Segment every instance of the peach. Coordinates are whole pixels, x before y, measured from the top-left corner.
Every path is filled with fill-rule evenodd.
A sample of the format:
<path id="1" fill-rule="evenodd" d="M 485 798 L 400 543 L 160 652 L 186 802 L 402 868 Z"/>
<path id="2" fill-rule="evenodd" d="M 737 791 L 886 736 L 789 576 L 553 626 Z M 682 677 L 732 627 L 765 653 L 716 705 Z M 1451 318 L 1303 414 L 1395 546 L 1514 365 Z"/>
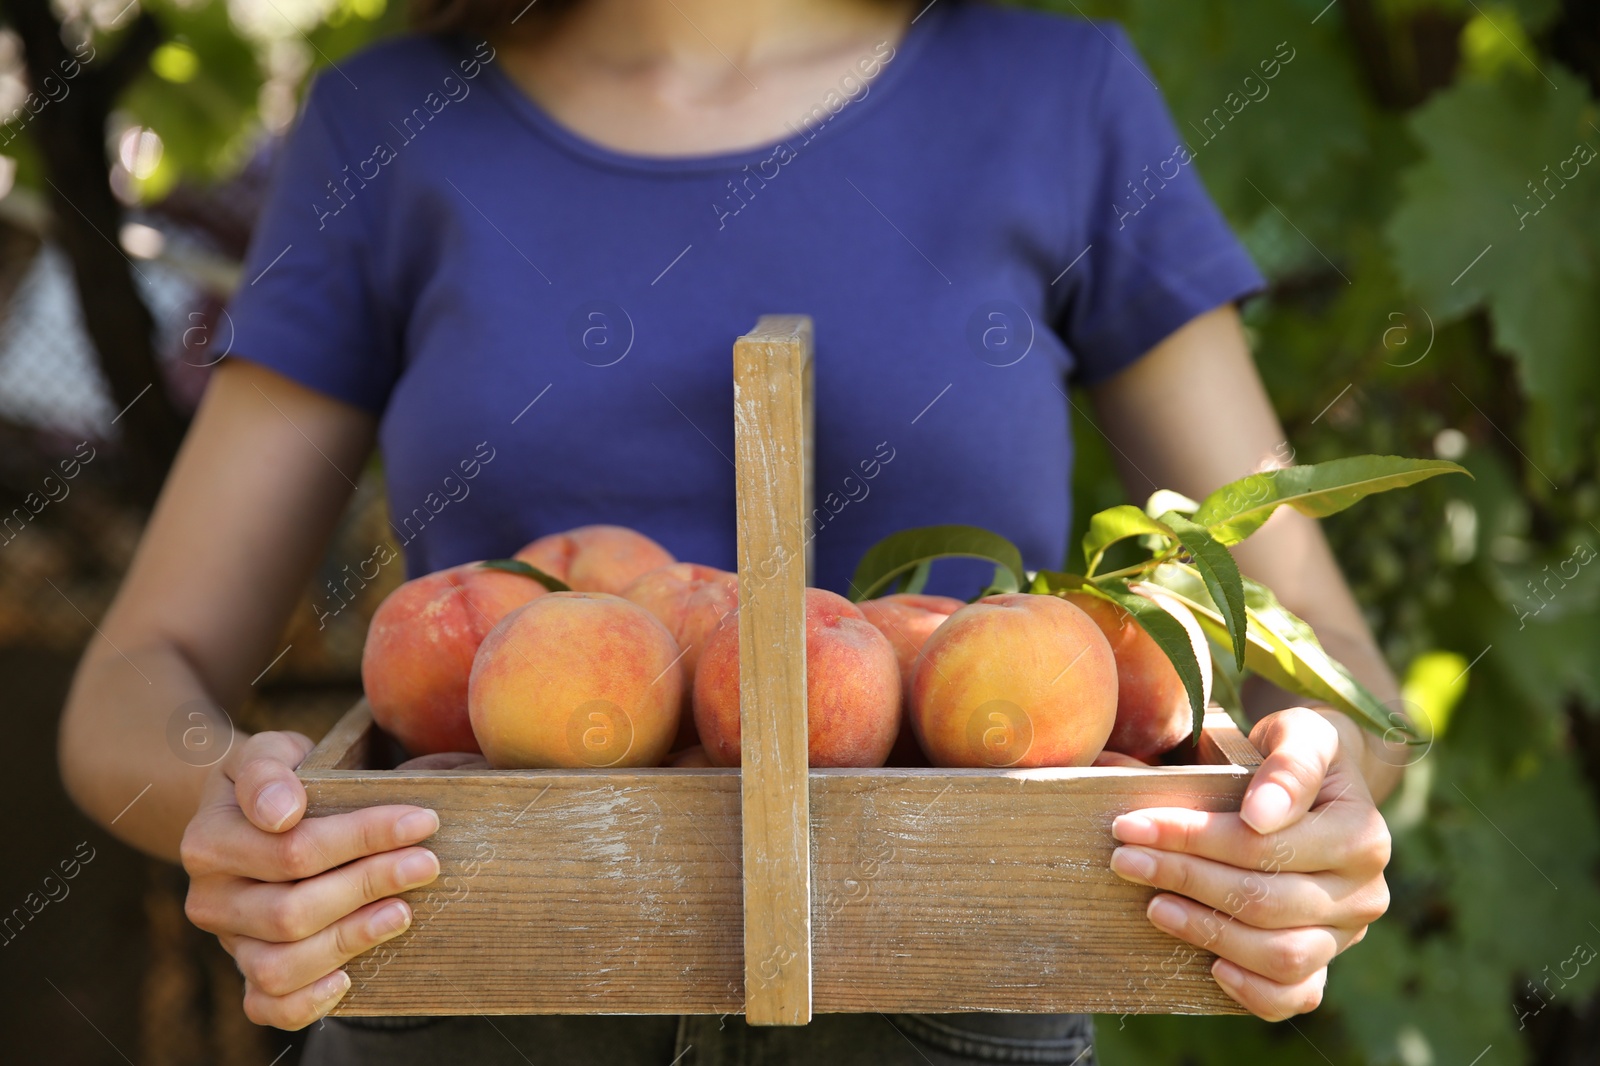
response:
<path id="1" fill-rule="evenodd" d="M 510 613 L 486 635 L 472 666 L 468 696 L 471 725 L 485 756 L 494 768 L 656 766 L 669 754 L 684 695 L 680 651 L 666 627 L 646 610 L 616 595 L 576 591 L 549 593 Z"/>
<path id="2" fill-rule="evenodd" d="M 1098 767 L 1108 767 L 1148 769 L 1152 764 L 1107 748 L 1098 755 L 1091 765 Z"/>
<path id="3" fill-rule="evenodd" d="M 707 768 L 713 766 L 703 746 L 696 745 L 678 752 L 671 757 L 669 765 L 675 768 Z"/>
<path id="4" fill-rule="evenodd" d="M 1122 607 L 1088 593 L 1074 592 L 1062 597 L 1089 614 L 1106 637 L 1117 661 L 1118 691 L 1116 723 L 1106 745 L 1108 749 L 1150 762 L 1192 735 L 1192 713 L 1186 691 L 1171 661 L 1144 629 Z M 1212 686 L 1212 665 L 1208 644 L 1193 614 L 1173 597 L 1149 585 L 1135 585 L 1132 590 L 1154 602 L 1180 622 L 1187 631 L 1201 669 L 1205 697 L 1208 702 Z"/>
<path id="5" fill-rule="evenodd" d="M 396 766 L 395 770 L 430 770 L 489 769 L 489 762 L 480 754 L 461 752 L 439 752 L 412 758 Z"/>
<path id="6" fill-rule="evenodd" d="M 946 619 L 965 604 L 952 597 L 915 594 L 894 594 L 858 603 L 858 607 L 866 618 L 888 638 L 895 652 L 900 669 L 905 694 L 909 695 L 912 678 L 924 643 Z"/>
<path id="7" fill-rule="evenodd" d="M 891 643 L 844 597 L 814 587 L 805 592 L 806 674 L 809 766 L 882 766 L 894 744 L 899 725 L 901 700 L 898 664 Z M 699 660 L 693 693 L 693 711 L 701 741 L 713 765 L 740 765 L 739 626 L 727 624 L 712 636 Z"/>
<path id="8" fill-rule="evenodd" d="M 1116 660 L 1104 635 L 1084 611 L 1058 597 L 1021 593 L 988 596 L 953 613 L 926 642 L 914 676 L 911 703 L 913 728 L 923 749 L 936 766 L 1040 767 L 1089 765 L 1099 755 L 1115 723 L 1117 703 Z"/>
<path id="9" fill-rule="evenodd" d="M 902 724 L 899 736 L 886 764 L 893 766 L 929 766 L 925 755 L 919 748 L 910 724 L 909 701 L 913 676 L 924 643 L 945 619 L 963 606 L 962 601 L 950 597 L 901 593 L 865 601 L 857 604 L 864 616 L 888 638 L 896 654 L 902 681 Z"/>
<path id="10" fill-rule="evenodd" d="M 621 595 L 647 609 L 668 628 L 683 653 L 682 663 L 685 679 L 685 705 L 674 750 L 698 743 L 690 701 L 696 669 L 706 642 L 722 625 L 737 625 L 738 583 L 736 574 L 706 566 L 688 563 L 674 563 L 647 572 L 628 585 Z"/>
<path id="11" fill-rule="evenodd" d="M 479 752 L 468 717 L 467 687 L 474 657 L 484 636 L 510 611 L 546 593 L 544 586 L 526 577 L 468 564 L 425 575 L 400 585 L 379 606 L 370 623 L 362 658 L 362 681 L 374 720 L 413 756 L 443 752 Z"/>
<path id="12" fill-rule="evenodd" d="M 576 591 L 589 591 L 619 594 L 634 580 L 646 572 L 675 562 L 674 557 L 663 547 L 645 535 L 624 527 L 609 525 L 590 525 L 536 539 L 517 552 L 515 557 L 563 581 Z"/>

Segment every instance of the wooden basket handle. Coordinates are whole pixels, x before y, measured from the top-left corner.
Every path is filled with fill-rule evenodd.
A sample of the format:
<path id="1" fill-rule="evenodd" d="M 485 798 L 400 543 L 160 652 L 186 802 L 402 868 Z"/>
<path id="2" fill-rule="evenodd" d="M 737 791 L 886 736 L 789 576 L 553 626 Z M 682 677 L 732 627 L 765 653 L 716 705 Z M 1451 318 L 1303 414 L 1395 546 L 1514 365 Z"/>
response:
<path id="1" fill-rule="evenodd" d="M 745 1015 L 751 1025 L 805 1025 L 812 1018 L 811 892 L 804 599 L 811 554 L 806 529 L 812 485 L 812 321 L 807 315 L 765 316 L 734 344 L 735 440 L 738 545 L 745 983 Z"/>

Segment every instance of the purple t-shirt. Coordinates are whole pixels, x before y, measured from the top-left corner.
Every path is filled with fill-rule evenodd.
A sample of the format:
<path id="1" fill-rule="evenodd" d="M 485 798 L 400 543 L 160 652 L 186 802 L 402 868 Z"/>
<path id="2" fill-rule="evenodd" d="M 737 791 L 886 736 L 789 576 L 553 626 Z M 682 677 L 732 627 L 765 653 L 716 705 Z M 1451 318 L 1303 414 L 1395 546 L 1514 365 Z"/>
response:
<path id="1" fill-rule="evenodd" d="M 1029 568 L 1060 567 L 1070 526 L 1071 442 L 1066 384 L 1109 378 L 1194 316 L 1257 290 L 1263 281 L 1207 196 L 1148 73 L 1118 26 L 952 1 L 930 7 L 901 42 L 869 49 L 781 143 L 688 158 L 641 157 L 606 149 L 559 125 L 508 78 L 488 45 L 472 39 L 407 37 L 384 43 L 319 75 L 288 145 L 231 309 L 236 354 L 379 416 L 391 518 L 412 575 L 479 558 L 507 556 L 535 536 L 590 523 L 622 524 L 651 535 L 681 559 L 732 569 L 736 561 L 731 343 L 764 313 L 807 313 L 815 320 L 815 584 L 844 593 L 861 553 L 886 534 L 909 526 L 963 522 L 995 529 L 1019 545 Z M 936 567 L 929 590 L 971 596 L 991 569 L 959 562 Z"/>

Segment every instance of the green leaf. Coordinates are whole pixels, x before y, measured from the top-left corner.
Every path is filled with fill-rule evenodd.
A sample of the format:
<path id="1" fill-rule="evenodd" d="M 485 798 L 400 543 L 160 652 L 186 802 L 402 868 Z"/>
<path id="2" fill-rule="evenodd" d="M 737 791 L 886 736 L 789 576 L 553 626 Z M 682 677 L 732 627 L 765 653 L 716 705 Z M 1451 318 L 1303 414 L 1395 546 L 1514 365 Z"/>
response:
<path id="1" fill-rule="evenodd" d="M 851 582 L 851 601 L 860 602 L 880 594 L 900 575 L 941 558 L 964 557 L 984 559 L 997 564 L 997 577 L 994 586 L 1002 586 L 998 571 L 1004 570 L 1009 580 L 1009 591 L 1017 591 L 1026 581 L 1021 554 L 1014 544 L 1000 535 L 979 527 L 952 524 L 921 527 L 900 531 L 882 539 L 863 554 Z"/>
<path id="2" fill-rule="evenodd" d="M 1120 540 L 1148 534 L 1171 538 L 1175 537 L 1171 529 L 1132 505 L 1120 505 L 1097 513 L 1092 517 L 1082 545 L 1088 575 L 1093 575 L 1108 548 Z"/>
<path id="3" fill-rule="evenodd" d="M 1594 357 L 1594 338 L 1600 334 L 1600 200 L 1599 116 L 1584 84 L 1559 62 L 1539 61 L 1543 73 L 1464 80 L 1435 94 L 1411 119 L 1411 130 L 1424 151 L 1424 158 L 1402 176 L 1402 200 L 1385 229 L 1400 275 L 1417 300 L 1442 324 L 1486 304 L 1492 322 L 1494 347 L 1513 354 L 1534 418 L 1548 420 L 1555 458 L 1571 463 L 1592 439 L 1593 398 L 1600 389 L 1600 361 Z"/>
<path id="4" fill-rule="evenodd" d="M 567 592 L 572 591 L 569 585 L 557 578 L 520 560 L 512 559 L 485 560 L 478 565 L 484 568 L 498 570 L 523 576 L 538 581 L 550 592 Z"/>
<path id="5" fill-rule="evenodd" d="M 1242 698 L 1239 687 L 1239 671 L 1230 663 L 1224 660 L 1228 648 L 1207 635 L 1207 645 L 1211 656 L 1213 670 L 1212 699 L 1226 710 L 1244 733 L 1249 733 L 1249 723 L 1244 711 Z"/>
<path id="6" fill-rule="evenodd" d="M 1415 739 L 1415 733 L 1396 722 L 1392 710 L 1380 702 L 1341 665 L 1324 651 L 1310 627 L 1282 606 L 1264 585 L 1243 579 L 1248 625 L 1245 652 L 1245 668 L 1288 691 L 1330 704 L 1379 736 L 1401 732 L 1409 740 Z M 1200 573 L 1185 563 L 1164 563 L 1143 580 L 1167 590 L 1191 609 L 1207 634 L 1219 643 L 1232 640 Z"/>
<path id="7" fill-rule="evenodd" d="M 1220 544 L 1229 545 L 1240 542 L 1261 526 L 1276 508 L 1286 504 L 1311 517 L 1323 517 L 1342 511 L 1370 494 L 1408 486 L 1444 473 L 1468 473 L 1464 468 L 1450 461 L 1367 455 L 1259 472 L 1222 486 L 1203 500 L 1191 520 L 1205 527 Z"/>
<path id="8" fill-rule="evenodd" d="M 1016 574 L 1004 565 L 997 565 L 989 586 L 984 595 L 1020 592 L 1021 585 Z"/>
<path id="9" fill-rule="evenodd" d="M 1157 489 L 1148 499 L 1144 509 L 1146 514 L 1154 519 L 1168 511 L 1175 511 L 1185 515 L 1192 515 L 1200 506 L 1198 502 L 1176 491 L 1167 489 Z"/>
<path id="10" fill-rule="evenodd" d="M 899 590 L 906 594 L 920 594 L 925 588 L 931 572 L 931 561 L 925 560 L 920 563 L 906 575 L 904 583 Z"/>
<path id="11" fill-rule="evenodd" d="M 1213 600 L 1218 606 L 1229 633 L 1236 667 L 1241 669 L 1244 663 L 1246 628 L 1245 602 L 1242 578 L 1235 561 L 1227 549 L 1211 536 L 1206 529 L 1174 511 L 1165 513 L 1160 520 L 1172 530 L 1191 557 L 1194 567 L 1201 575 Z"/>
<path id="12" fill-rule="evenodd" d="M 1172 107 L 1177 134 L 1189 151 L 1179 158 L 1198 169 L 1223 211 L 1240 223 L 1262 214 L 1279 217 L 1270 203 L 1280 204 L 1299 226 L 1308 227 L 1306 211 L 1297 209 L 1318 177 L 1344 166 L 1365 146 L 1363 103 L 1368 97 L 1355 53 L 1337 27 L 1337 12 L 1308 29 L 1317 12 L 1283 0 L 1138 0 L 1128 5 L 1128 28 Z M 1158 158 L 1149 173 L 1171 175 L 1173 170 Z M 1324 244 L 1315 222 L 1309 239 Z M 1070 15 L 1081 0 L 1058 6 Z M 1142 193 L 1143 172 L 1132 179 Z M 1143 202 L 1128 191 L 1132 208 Z"/>
<path id="13" fill-rule="evenodd" d="M 1198 742 L 1204 718 L 1206 697 L 1203 676 L 1188 630 L 1174 617 L 1154 602 L 1131 591 L 1126 581 L 1119 579 L 1096 585 L 1086 585 L 1084 591 L 1107 600 L 1127 612 L 1169 658 L 1183 683 L 1192 709 L 1192 737 Z"/>
<path id="14" fill-rule="evenodd" d="M 1082 588 L 1087 584 L 1086 579 L 1079 575 L 1054 571 L 1038 571 L 1028 589 L 1029 593 L 1046 594 L 1061 591 L 1074 591 Z"/>

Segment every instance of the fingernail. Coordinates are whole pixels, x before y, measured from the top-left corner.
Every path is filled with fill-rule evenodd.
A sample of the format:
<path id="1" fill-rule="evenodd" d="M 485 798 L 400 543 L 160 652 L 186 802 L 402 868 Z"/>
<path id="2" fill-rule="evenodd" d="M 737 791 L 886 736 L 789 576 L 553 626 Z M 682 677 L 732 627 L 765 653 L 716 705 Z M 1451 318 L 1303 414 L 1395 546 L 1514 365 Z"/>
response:
<path id="1" fill-rule="evenodd" d="M 288 821 L 295 811 L 296 804 L 292 791 L 284 784 L 275 782 L 266 786 L 258 795 L 255 807 L 259 824 L 272 831 L 277 831 Z"/>
<path id="2" fill-rule="evenodd" d="M 1158 927 L 1169 932 L 1177 932 L 1185 926 L 1186 915 L 1182 906 L 1172 899 L 1159 895 L 1151 903 L 1147 911 L 1148 919 Z"/>
<path id="3" fill-rule="evenodd" d="M 1113 836 L 1122 843 L 1148 845 L 1156 843 L 1157 831 L 1154 821 L 1145 815 L 1135 813 L 1122 815 L 1115 819 L 1112 826 Z"/>
<path id="4" fill-rule="evenodd" d="M 1111 862 L 1112 870 L 1125 879 L 1148 885 L 1156 869 L 1156 861 L 1151 855 L 1135 848 L 1123 847 L 1114 850 Z"/>
<path id="5" fill-rule="evenodd" d="M 1273 832 L 1281 828 L 1291 809 L 1292 801 L 1287 791 L 1279 784 L 1268 782 L 1258 787 L 1251 795 L 1241 810 L 1241 818 L 1253 829 L 1259 833 Z"/>
<path id="6" fill-rule="evenodd" d="M 319 1009 L 325 1006 L 331 1001 L 335 1001 L 339 998 L 349 989 L 351 982 L 349 975 L 343 970 L 337 970 L 318 981 L 313 994 L 315 1002 Z"/>
<path id="7" fill-rule="evenodd" d="M 1212 967 L 1212 972 L 1215 979 L 1221 984 L 1230 989 L 1237 990 L 1242 989 L 1244 982 L 1244 973 L 1236 965 L 1224 959 L 1218 958 Z"/>
<path id="8" fill-rule="evenodd" d="M 406 889 L 431 882 L 439 872 L 438 860 L 431 852 L 422 851 L 413 853 L 402 859 L 396 870 L 397 879 Z"/>
<path id="9" fill-rule="evenodd" d="M 419 841 L 432 835 L 439 827 L 440 823 L 437 813 L 431 810 L 422 810 L 409 813 L 398 820 L 395 825 L 395 830 L 399 839 L 409 842 Z"/>
<path id="10" fill-rule="evenodd" d="M 405 929 L 411 923 L 411 910 L 401 901 L 394 901 L 375 912 L 369 923 L 369 931 L 372 938 L 376 939 L 389 937 Z"/>

